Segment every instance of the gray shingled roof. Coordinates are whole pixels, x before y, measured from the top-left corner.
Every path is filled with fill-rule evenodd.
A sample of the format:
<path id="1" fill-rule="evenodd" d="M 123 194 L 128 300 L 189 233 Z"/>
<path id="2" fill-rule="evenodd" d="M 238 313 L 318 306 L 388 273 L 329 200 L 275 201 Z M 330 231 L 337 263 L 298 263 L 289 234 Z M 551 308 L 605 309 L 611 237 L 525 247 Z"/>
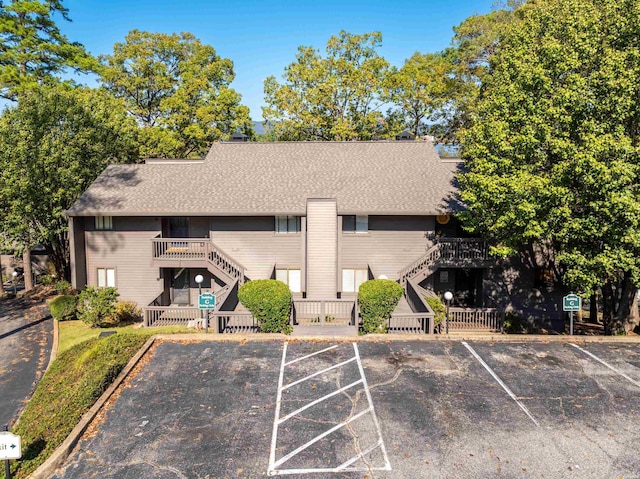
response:
<path id="1" fill-rule="evenodd" d="M 185 160 L 134 165 L 113 165 L 108 167 L 68 211 L 69 216 L 110 215 L 114 216 L 187 215 L 275 215 L 280 214 L 305 215 L 307 198 L 336 198 L 339 214 L 433 214 L 461 209 L 456 197 L 455 174 L 461 166 L 460 162 L 440 160 L 431 142 L 398 141 L 394 142 L 294 142 L 272 143 L 215 143 L 204 161 Z"/>

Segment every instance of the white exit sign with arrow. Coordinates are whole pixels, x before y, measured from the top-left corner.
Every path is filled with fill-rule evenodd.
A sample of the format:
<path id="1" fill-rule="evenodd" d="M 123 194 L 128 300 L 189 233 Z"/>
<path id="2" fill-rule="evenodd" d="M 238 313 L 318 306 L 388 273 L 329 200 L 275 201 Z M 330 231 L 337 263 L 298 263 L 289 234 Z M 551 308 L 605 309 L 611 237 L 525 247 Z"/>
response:
<path id="1" fill-rule="evenodd" d="M 21 452 L 21 440 L 20 436 L 15 435 L 9 432 L 0 432 L 0 460 L 16 459 L 20 459 L 22 455 Z"/>

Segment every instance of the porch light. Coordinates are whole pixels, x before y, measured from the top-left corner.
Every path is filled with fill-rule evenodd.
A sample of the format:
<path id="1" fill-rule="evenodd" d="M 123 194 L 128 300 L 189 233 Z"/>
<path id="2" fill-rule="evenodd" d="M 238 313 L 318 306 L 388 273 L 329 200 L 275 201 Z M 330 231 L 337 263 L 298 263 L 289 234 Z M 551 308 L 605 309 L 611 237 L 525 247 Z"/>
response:
<path id="1" fill-rule="evenodd" d="M 385 280 L 389 278 L 386 275 L 382 274 L 380 275 L 379 275 L 378 279 L 383 279 Z"/>
<path id="2" fill-rule="evenodd" d="M 201 286 L 204 279 L 203 275 L 199 274 L 195 276 L 195 280 L 198 285 L 199 295 L 198 295 L 200 299 L 202 293 Z M 205 332 L 208 333 L 208 317 L 205 323 Z M 199 316 L 202 323 L 202 309 L 199 308 Z M 198 299 L 199 302 L 201 300 L 199 299 Z"/>
<path id="3" fill-rule="evenodd" d="M 14 290 L 14 296 L 17 296 L 17 281 L 16 281 L 18 274 L 18 272 L 14 270 L 12 273 Z"/>
<path id="4" fill-rule="evenodd" d="M 448 323 L 449 319 L 449 315 L 450 303 L 453 298 L 453 296 L 452 292 L 448 291 L 447 290 L 444 294 L 444 298 L 447 302 L 446 307 L 445 328 L 446 334 L 450 333 L 449 332 L 449 327 Z"/>

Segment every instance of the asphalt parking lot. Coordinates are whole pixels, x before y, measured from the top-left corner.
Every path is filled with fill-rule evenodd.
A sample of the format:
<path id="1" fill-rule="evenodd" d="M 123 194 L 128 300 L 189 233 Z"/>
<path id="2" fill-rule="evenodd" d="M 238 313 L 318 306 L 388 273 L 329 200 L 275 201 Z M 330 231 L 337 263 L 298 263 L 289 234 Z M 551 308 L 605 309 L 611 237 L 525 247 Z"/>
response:
<path id="1" fill-rule="evenodd" d="M 100 420 L 81 441 L 54 478 L 250 478 L 282 475 L 286 477 L 421 478 L 639 478 L 640 468 L 640 345 L 636 343 L 494 343 L 474 341 L 296 342 L 264 342 L 188 343 L 162 342 L 155 347 Z"/>

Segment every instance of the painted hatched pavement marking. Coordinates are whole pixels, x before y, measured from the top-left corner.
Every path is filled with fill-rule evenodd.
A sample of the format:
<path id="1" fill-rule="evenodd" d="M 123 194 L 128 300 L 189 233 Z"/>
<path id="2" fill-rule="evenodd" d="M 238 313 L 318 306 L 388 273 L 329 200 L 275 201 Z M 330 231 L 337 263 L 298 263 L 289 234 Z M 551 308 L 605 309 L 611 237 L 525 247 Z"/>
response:
<path id="1" fill-rule="evenodd" d="M 378 470 L 390 471 L 391 468 L 378 420 L 356 343 L 352 343 L 354 356 L 346 360 L 315 372 L 295 381 L 284 385 L 285 368 L 311 360 L 320 354 L 337 349 L 337 345 L 329 347 L 295 359 L 287 361 L 288 342 L 284 342 L 284 346 L 279 378 L 271 447 L 267 474 L 271 476 L 277 475 L 294 474 L 344 472 L 350 471 L 357 472 L 368 472 Z M 363 390 L 367 400 L 367 407 L 356 414 L 350 413 L 343 420 L 327 430 L 319 434 L 276 460 L 276 450 L 278 446 L 278 429 L 281 424 L 300 415 L 309 409 L 360 385 L 356 392 Z M 354 455 L 345 461 L 333 467 L 299 467 L 286 469 L 280 467 L 310 448 L 310 447 L 334 433 L 365 417 L 369 418 L 374 425 L 377 438 L 373 444 L 363 450 L 358 450 L 354 435 Z M 353 362 L 357 364 L 360 378 L 321 397 L 313 400 L 281 418 L 282 393 L 297 385 L 303 384 L 313 378 L 318 378 L 331 371 L 337 371 Z M 371 465 L 363 458 L 378 449 L 382 453 L 384 465 Z M 366 467 L 355 465 L 360 460 L 364 462 Z"/>

